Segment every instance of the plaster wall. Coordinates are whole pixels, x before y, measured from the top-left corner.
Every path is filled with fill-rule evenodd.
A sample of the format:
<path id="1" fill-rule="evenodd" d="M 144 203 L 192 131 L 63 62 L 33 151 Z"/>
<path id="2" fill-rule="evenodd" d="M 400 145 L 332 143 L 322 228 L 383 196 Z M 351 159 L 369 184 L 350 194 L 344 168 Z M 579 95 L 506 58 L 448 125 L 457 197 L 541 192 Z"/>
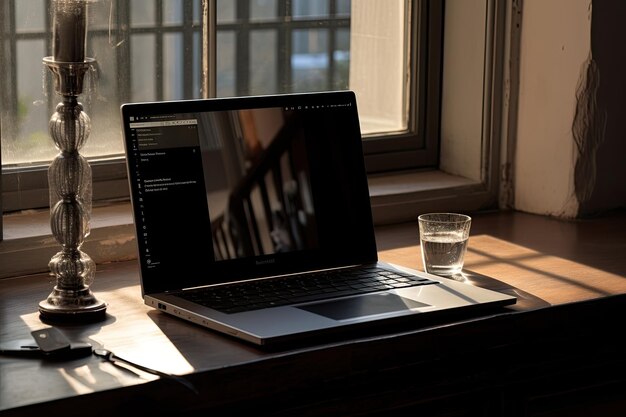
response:
<path id="1" fill-rule="evenodd" d="M 591 0 L 524 0 L 520 52 L 520 77 L 518 111 L 518 126 L 514 170 L 515 208 L 522 211 L 568 218 L 577 217 L 579 205 L 574 192 L 573 174 L 576 156 L 572 126 L 576 108 L 576 93 L 580 78 L 584 74 L 590 50 L 591 18 Z"/>

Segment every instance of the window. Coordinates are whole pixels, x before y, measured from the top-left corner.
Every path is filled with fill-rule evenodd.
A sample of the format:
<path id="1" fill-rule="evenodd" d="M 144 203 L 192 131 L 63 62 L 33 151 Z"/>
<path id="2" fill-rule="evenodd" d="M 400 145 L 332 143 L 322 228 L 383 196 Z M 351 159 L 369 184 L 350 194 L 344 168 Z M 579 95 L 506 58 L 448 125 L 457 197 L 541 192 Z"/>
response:
<path id="1" fill-rule="evenodd" d="M 395 0 L 391 2 L 335 0 L 172 0 L 102 0 L 90 3 L 87 55 L 97 60 L 81 99 L 92 121 L 92 133 L 80 153 L 90 159 L 94 177 L 94 200 L 124 197 L 126 192 L 122 142 L 119 130 L 119 106 L 122 102 L 195 98 L 212 95 L 223 96 L 315 91 L 353 88 L 363 99 L 359 101 L 368 167 L 371 172 L 436 166 L 437 149 L 436 114 L 427 114 L 427 106 L 437 109 L 438 64 L 437 53 L 430 60 L 426 52 L 439 49 L 442 11 L 441 2 Z M 0 5 L 0 19 L 5 23 L 0 38 L 2 67 L 6 75 L 0 82 L 2 98 L 2 155 L 5 211 L 43 207 L 48 204 L 45 180 L 47 165 L 57 152 L 47 134 L 47 123 L 59 98 L 53 91 L 51 76 L 42 64 L 42 58 L 51 52 L 49 0 L 8 0 Z M 203 12 L 215 9 L 215 69 L 208 69 L 203 58 Z M 214 73 L 215 92 L 203 91 L 204 73 Z"/>

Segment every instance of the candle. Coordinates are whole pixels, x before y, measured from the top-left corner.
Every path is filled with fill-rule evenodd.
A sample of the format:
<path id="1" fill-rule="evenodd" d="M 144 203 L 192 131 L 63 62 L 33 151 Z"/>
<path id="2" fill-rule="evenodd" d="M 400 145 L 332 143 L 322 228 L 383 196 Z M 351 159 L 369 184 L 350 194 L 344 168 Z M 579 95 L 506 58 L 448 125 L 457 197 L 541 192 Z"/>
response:
<path id="1" fill-rule="evenodd" d="M 59 62 L 83 62 L 85 58 L 87 17 L 86 0 L 53 0 L 52 4 L 53 10 L 53 53 L 54 61 Z"/>

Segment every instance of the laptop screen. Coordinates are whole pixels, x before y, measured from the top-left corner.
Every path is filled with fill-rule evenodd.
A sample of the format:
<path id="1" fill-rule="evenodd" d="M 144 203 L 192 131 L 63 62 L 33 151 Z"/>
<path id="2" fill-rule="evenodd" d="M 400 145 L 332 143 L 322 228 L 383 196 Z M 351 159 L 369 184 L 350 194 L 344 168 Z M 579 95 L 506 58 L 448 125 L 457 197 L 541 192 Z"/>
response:
<path id="1" fill-rule="evenodd" d="M 355 97 L 351 91 L 150 103 L 126 104 L 122 106 L 128 170 L 136 231 L 143 292 L 151 293 L 247 279 L 359 264 L 376 261 L 376 249 Z"/>

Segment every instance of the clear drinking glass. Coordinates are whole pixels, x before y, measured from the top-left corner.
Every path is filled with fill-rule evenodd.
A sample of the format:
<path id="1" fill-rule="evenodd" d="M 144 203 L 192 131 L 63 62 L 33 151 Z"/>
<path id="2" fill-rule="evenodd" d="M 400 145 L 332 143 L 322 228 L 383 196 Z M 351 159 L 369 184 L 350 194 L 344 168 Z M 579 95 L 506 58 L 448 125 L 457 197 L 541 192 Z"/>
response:
<path id="1" fill-rule="evenodd" d="M 428 273 L 446 277 L 450 277 L 461 274 L 464 262 L 464 258 L 468 242 L 471 223 L 471 217 L 463 214 L 451 213 L 430 213 L 420 215 L 418 219 L 420 238 L 420 243 L 424 269 Z"/>

